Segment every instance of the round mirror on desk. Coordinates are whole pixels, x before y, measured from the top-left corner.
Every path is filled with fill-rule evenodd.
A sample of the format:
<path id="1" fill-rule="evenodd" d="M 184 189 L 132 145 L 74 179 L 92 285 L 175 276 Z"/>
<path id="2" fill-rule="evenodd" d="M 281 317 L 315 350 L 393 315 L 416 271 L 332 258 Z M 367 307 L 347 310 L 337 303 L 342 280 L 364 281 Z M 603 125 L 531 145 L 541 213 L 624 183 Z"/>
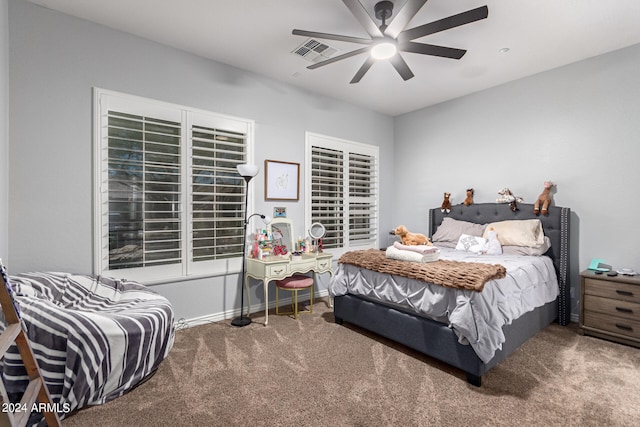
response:
<path id="1" fill-rule="evenodd" d="M 323 250 L 319 246 L 319 240 L 323 238 L 326 232 L 325 226 L 317 222 L 312 224 L 308 232 L 310 237 L 314 240 L 314 252 L 320 252 Z"/>

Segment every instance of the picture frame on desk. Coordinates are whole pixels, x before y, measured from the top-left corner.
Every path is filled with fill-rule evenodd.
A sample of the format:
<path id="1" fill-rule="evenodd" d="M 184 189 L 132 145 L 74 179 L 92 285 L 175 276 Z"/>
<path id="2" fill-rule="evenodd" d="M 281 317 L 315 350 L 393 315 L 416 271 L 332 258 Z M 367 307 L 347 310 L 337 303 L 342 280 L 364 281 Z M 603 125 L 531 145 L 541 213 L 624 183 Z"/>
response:
<path id="1" fill-rule="evenodd" d="M 299 201 L 300 164 L 298 163 L 277 161 L 275 160 L 265 160 L 265 200 L 270 200 Z"/>

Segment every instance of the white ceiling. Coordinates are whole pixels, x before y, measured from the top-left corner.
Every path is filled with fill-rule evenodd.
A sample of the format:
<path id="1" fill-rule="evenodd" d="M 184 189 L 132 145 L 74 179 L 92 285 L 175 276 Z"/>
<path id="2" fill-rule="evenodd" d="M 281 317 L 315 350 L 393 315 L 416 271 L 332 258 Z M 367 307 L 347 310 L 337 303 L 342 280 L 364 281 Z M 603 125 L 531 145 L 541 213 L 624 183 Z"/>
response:
<path id="1" fill-rule="evenodd" d="M 489 18 L 425 37 L 417 41 L 469 50 L 461 61 L 409 53 L 402 55 L 416 76 L 405 83 L 387 61 L 374 64 L 359 84 L 348 83 L 367 57 L 363 54 L 313 70 L 305 69 L 311 63 L 291 52 L 307 38 L 292 35 L 291 30 L 297 29 L 362 37 L 369 37 L 341 0 L 28 0 L 33 3 L 98 23 L 325 95 L 350 102 L 392 116 L 398 115 L 631 45 L 640 43 L 640 0 L 429 0 L 410 23 L 409 28 L 485 5 L 489 7 Z M 343 53 L 361 47 L 350 43 L 323 41 Z M 360 0 L 368 12 L 374 17 L 373 7 L 378 0 Z M 407 0 L 394 0 L 396 12 Z M 501 48 L 510 48 L 507 53 L 500 53 Z"/>

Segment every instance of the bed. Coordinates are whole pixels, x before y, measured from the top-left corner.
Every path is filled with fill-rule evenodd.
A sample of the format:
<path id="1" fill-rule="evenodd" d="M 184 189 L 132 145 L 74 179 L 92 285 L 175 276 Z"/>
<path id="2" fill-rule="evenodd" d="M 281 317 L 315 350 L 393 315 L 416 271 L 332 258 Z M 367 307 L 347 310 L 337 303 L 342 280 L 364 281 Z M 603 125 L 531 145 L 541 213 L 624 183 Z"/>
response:
<path id="1" fill-rule="evenodd" d="M 36 358 L 52 399 L 57 405 L 61 419 L 80 408 L 104 403 L 122 395 L 151 376 L 172 348 L 174 337 L 174 314 L 171 304 L 167 299 L 139 283 L 100 276 L 50 272 L 38 272 L 10 276 L 10 282 Z M 10 398 L 19 399 L 29 380 L 16 345 L 10 347 L 0 365 L 0 371 Z M 41 413 L 34 413 L 29 423 L 43 422 Z M 0 319 L 0 330 L 4 329 L 4 319 Z"/>
<path id="2" fill-rule="evenodd" d="M 373 332 L 465 371 L 467 381 L 472 385 L 481 386 L 482 376 L 516 350 L 521 344 L 554 321 L 566 326 L 570 320 L 570 286 L 568 273 L 570 208 L 551 206 L 547 215 L 535 215 L 531 204 L 519 204 L 517 211 L 512 211 L 508 204 L 481 203 L 468 206 L 455 204 L 449 213 L 444 213 L 438 208 L 429 210 L 429 237 L 434 238 L 443 223 L 470 224 L 493 224 L 515 220 L 519 226 L 538 219 L 545 237 L 544 256 L 516 256 L 510 253 L 485 262 L 499 266 L 507 264 L 504 277 L 487 280 L 482 291 L 450 288 L 434 284 L 427 284 L 415 278 L 400 277 L 395 272 L 375 272 L 361 266 L 340 262 L 329 286 L 329 295 L 333 297 L 335 321 L 339 324 L 347 322 Z M 536 288 L 545 289 L 546 296 L 524 303 L 522 307 L 508 308 L 508 314 L 504 314 L 505 308 L 501 305 L 498 324 L 490 328 L 492 336 L 486 339 L 484 325 L 477 326 L 479 319 L 473 319 L 474 325 L 458 326 L 468 320 L 457 323 L 451 320 L 461 304 L 475 308 L 486 291 L 491 298 L 507 289 L 506 281 L 515 280 L 512 262 L 515 258 L 534 259 L 540 264 L 529 269 L 551 269 L 552 278 L 528 279 L 531 283 L 517 279 L 523 289 Z M 410 298 L 426 287 L 441 300 L 447 300 L 450 307 L 440 308 L 438 313 L 421 312 Z M 400 283 L 396 287 L 406 291 L 404 299 L 392 300 L 388 297 L 389 283 Z M 477 344 L 484 339 L 492 342 L 493 348 L 483 348 Z M 441 247 L 441 258 L 458 250 Z M 475 327 L 477 336 L 464 336 Z M 423 306 L 438 306 L 435 304 L 422 302 Z M 512 293 L 519 298 L 521 291 L 517 290 Z M 505 252 L 513 246 L 504 245 Z M 476 261 L 475 254 L 469 259 Z M 497 310 L 489 305 L 488 310 Z M 461 258 L 469 258 L 465 253 Z"/>

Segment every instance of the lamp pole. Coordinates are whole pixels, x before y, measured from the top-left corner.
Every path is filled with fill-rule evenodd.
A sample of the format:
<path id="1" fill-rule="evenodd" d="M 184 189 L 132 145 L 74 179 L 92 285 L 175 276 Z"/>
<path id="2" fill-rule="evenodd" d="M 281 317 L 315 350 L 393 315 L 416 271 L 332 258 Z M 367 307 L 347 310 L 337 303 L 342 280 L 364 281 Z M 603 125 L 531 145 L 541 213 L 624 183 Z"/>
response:
<path id="1" fill-rule="evenodd" d="M 243 176 L 246 182 L 245 201 L 243 234 L 242 239 L 242 245 L 243 249 L 242 254 L 242 262 L 241 289 L 241 309 L 240 316 L 233 319 L 231 323 L 233 326 L 242 327 L 251 323 L 251 320 L 248 316 L 244 317 L 244 297 L 246 262 L 246 236 L 248 221 L 247 213 L 248 205 L 248 193 L 249 183 L 253 176 Z"/>
<path id="2" fill-rule="evenodd" d="M 253 214 L 248 217 L 248 198 L 249 184 L 252 178 L 256 176 L 259 170 L 258 166 L 245 164 L 237 165 L 237 169 L 239 173 L 244 179 L 246 183 L 245 199 L 244 218 L 242 241 L 242 273 L 240 282 L 241 286 L 240 290 L 241 296 L 241 309 L 240 316 L 232 320 L 231 325 L 241 327 L 251 324 L 251 320 L 248 316 L 244 317 L 244 300 L 246 266 L 247 226 L 251 217 L 258 215 L 267 223 L 271 221 L 270 217 L 260 214 Z"/>

